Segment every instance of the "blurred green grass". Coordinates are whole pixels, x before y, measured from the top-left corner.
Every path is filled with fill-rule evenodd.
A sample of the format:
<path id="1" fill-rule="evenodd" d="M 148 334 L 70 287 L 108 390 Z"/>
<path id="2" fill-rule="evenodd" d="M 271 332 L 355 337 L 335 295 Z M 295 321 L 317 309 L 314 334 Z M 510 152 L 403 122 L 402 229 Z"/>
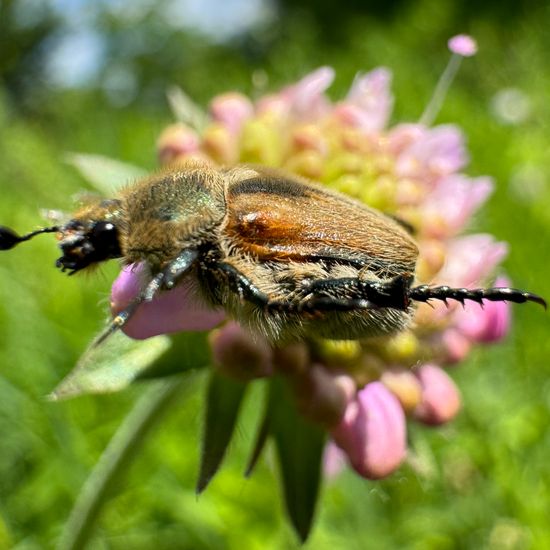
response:
<path id="1" fill-rule="evenodd" d="M 407 465 L 387 481 L 372 483 L 347 473 L 326 485 L 309 548 L 405 548 L 416 549 L 479 548 L 550 548 L 550 381 L 550 316 L 532 306 L 514 307 L 514 330 L 504 344 L 476 351 L 464 366 L 451 372 L 463 392 L 464 410 L 456 421 L 440 430 L 410 426 L 415 468 Z M 49 403 L 44 398 L 73 365 L 105 317 L 109 287 L 118 269 L 114 262 L 93 276 L 65 278 L 52 266 L 57 254 L 53 240 L 45 236 L 0 257 L 0 548 L 35 549 L 53 547 L 80 487 L 113 433 L 144 388 L 142 383 L 116 395 L 84 397 L 69 402 Z M 460 123 L 467 136 L 472 158 L 470 175 L 492 174 L 497 181 L 497 191 L 477 219 L 475 230 L 489 232 L 510 243 L 511 252 L 504 266 L 516 285 L 550 297 L 549 261 L 550 239 L 550 136 L 548 7 L 543 5 L 509 25 L 498 25 L 485 14 L 470 18 L 467 30 L 479 39 L 479 56 L 466 61 L 437 121 Z M 200 423 L 200 395 L 174 408 L 140 453 L 126 477 L 104 509 L 91 548 L 289 548 L 298 545 L 284 519 L 269 453 L 250 481 L 240 474 L 253 436 L 254 396 L 248 401 L 248 412 L 223 470 L 199 499 L 194 494 Z M 118 110 L 101 103 L 96 94 L 69 91 L 45 103 L 41 117 L 21 116 L 4 97 L 0 101 L 0 223 L 24 231 L 40 226 L 39 208 L 72 209 L 72 195 L 87 186 L 62 160 L 65 151 L 98 152 L 151 169 L 155 166 L 154 143 L 160 129 L 171 119 L 167 107 L 151 110 L 129 107 Z M 452 3 L 431 1 L 404 3 L 401 15 L 386 23 L 370 18 L 355 18 L 345 30 L 346 42 L 326 45 L 308 18 L 285 28 L 286 39 L 276 42 L 265 63 L 274 89 L 323 63 L 338 69 L 333 97 L 342 96 L 356 72 L 384 64 L 394 70 L 395 120 L 417 120 L 447 59 L 445 40 L 454 30 Z M 250 75 L 242 59 L 208 51 L 172 78 L 204 105 L 212 94 L 229 89 L 251 90 Z M 504 125 L 494 118 L 489 103 L 500 88 L 517 87 L 531 99 L 531 115 L 519 125 Z M 509 182 L 524 167 L 532 167 L 543 183 L 534 196 Z"/>

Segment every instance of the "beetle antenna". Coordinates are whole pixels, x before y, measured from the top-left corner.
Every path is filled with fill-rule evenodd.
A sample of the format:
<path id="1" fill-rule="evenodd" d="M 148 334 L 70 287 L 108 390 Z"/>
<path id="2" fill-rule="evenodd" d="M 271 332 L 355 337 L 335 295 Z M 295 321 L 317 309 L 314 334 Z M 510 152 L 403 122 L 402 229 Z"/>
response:
<path id="1" fill-rule="evenodd" d="M 9 228 L 4 226 L 0 226 L 0 250 L 7 250 L 11 249 L 20 243 L 29 240 L 35 236 L 41 234 L 45 233 L 60 232 L 60 226 L 47 227 L 36 230 L 20 237 L 16 232 Z"/>
<path id="2" fill-rule="evenodd" d="M 432 287 L 428 285 L 422 285 L 409 289 L 408 297 L 413 300 L 423 302 L 427 302 L 433 299 L 440 300 L 446 303 L 448 299 L 456 300 L 464 305 L 465 300 L 471 300 L 483 305 L 484 300 L 491 301 L 507 301 L 517 303 L 522 303 L 531 302 L 538 303 L 546 309 L 547 305 L 545 299 L 535 294 L 512 288 L 506 287 L 469 289 L 463 288 L 454 288 L 447 286 L 442 286 Z"/>

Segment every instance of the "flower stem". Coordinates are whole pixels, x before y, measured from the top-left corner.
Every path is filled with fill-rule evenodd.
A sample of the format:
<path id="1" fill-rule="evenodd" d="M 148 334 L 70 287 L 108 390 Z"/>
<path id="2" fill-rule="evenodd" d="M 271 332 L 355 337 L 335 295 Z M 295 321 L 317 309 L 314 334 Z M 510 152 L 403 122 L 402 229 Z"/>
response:
<path id="1" fill-rule="evenodd" d="M 110 490 L 118 479 L 126 472 L 128 464 L 136 454 L 137 450 L 149 432 L 160 418 L 182 385 L 184 377 L 177 376 L 151 385 L 125 419 L 111 440 L 81 489 L 70 515 L 65 525 L 58 544 L 58 550 L 74 550 L 84 548 L 91 534 L 92 529 Z M 184 378 L 188 383 L 189 377 Z"/>
<path id="2" fill-rule="evenodd" d="M 439 79 L 431 98 L 426 107 L 419 120 L 419 123 L 429 126 L 433 123 L 440 110 L 444 100 L 461 64 L 462 56 L 458 54 L 452 54 L 446 67 Z"/>

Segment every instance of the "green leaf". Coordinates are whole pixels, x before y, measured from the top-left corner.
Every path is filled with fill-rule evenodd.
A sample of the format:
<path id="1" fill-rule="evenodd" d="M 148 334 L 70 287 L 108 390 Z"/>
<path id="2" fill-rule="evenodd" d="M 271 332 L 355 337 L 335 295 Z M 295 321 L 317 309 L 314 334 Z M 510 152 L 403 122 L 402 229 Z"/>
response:
<path id="1" fill-rule="evenodd" d="M 167 98 L 172 112 L 177 120 L 186 124 L 200 133 L 207 126 L 208 120 L 208 116 L 179 86 L 170 86 L 167 91 Z"/>
<path id="2" fill-rule="evenodd" d="M 321 481 L 322 458 L 325 441 L 325 434 L 320 428 L 308 422 L 298 414 L 295 404 L 289 389 L 281 378 L 276 377 L 271 380 L 269 401 L 270 423 L 270 432 L 275 441 L 281 476 L 286 507 L 292 523 L 302 541 L 305 542 L 309 534 L 312 524 Z"/>
<path id="3" fill-rule="evenodd" d="M 244 473 L 245 477 L 250 477 L 252 474 L 264 448 L 268 438 L 270 429 L 270 418 L 269 403 L 265 411 L 257 432 L 254 446 Z"/>
<path id="4" fill-rule="evenodd" d="M 206 410 L 199 477 L 196 488 L 197 493 L 202 493 L 219 468 L 231 439 L 238 416 L 239 409 L 246 389 L 247 384 L 218 374 L 213 372 L 209 383 L 206 400 Z"/>
<path id="5" fill-rule="evenodd" d="M 171 344 L 169 348 L 160 358 L 138 373 L 137 379 L 146 379 L 162 377 L 180 373 L 187 370 L 207 367 L 211 364 L 210 349 L 208 341 L 208 332 L 182 332 L 167 336 L 170 340 Z"/>
<path id="6" fill-rule="evenodd" d="M 120 332 L 115 332 L 103 345 L 88 348 L 72 371 L 67 375 L 50 395 L 49 399 L 56 400 L 70 398 L 89 393 L 104 393 L 118 391 L 126 387 L 160 359 L 167 352 L 171 345 L 171 339 L 166 336 L 158 336 L 144 340 L 132 340 Z"/>
<path id="7" fill-rule="evenodd" d="M 65 161 L 76 168 L 85 179 L 98 191 L 103 195 L 110 196 L 122 187 L 146 176 L 147 172 L 142 168 L 100 155 L 80 153 L 67 153 L 65 156 Z"/>

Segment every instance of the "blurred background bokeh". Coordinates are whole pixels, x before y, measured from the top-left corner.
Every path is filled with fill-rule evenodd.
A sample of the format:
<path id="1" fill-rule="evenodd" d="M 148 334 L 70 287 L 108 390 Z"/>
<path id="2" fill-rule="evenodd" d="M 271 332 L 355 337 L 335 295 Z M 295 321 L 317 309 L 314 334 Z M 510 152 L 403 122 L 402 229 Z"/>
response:
<path id="1" fill-rule="evenodd" d="M 549 263 L 550 235 L 550 6 L 545 1 L 363 0 L 336 3 L 325 0 L 0 0 L 0 223 L 25 232 L 41 225 L 40 208 L 72 210 L 74 194 L 88 188 L 86 182 L 64 161 L 67 152 L 91 152 L 115 158 L 152 170 L 156 165 L 155 139 L 172 118 L 164 92 L 175 83 L 204 108 L 214 94 L 234 89 L 253 96 L 294 81 L 320 65 L 333 65 L 338 76 L 329 94 L 341 98 L 358 71 L 386 65 L 394 72 L 394 121 L 417 121 L 448 58 L 446 39 L 462 31 L 473 35 L 479 43 L 479 55 L 465 62 L 435 123 L 460 123 L 467 137 L 472 159 L 467 173 L 494 176 L 498 189 L 476 220 L 476 230 L 490 232 L 512 245 L 505 267 L 515 285 L 550 297 Z M 451 373 L 463 392 L 464 409 L 456 421 L 438 430 L 411 426 L 412 461 L 384 482 L 368 482 L 349 472 L 326 484 L 309 548 L 519 549 L 550 548 L 550 317 L 534 307 L 516 307 L 512 333 L 502 345 L 480 349 L 462 366 Z M 105 317 L 110 284 L 117 272 L 116 261 L 90 277 L 67 278 L 54 269 L 55 243 L 46 237 L 0 257 L 0 548 L 36 549 L 54 546 L 82 484 L 118 425 L 144 390 L 144 383 L 118 394 L 51 403 L 43 398 L 72 367 Z M 200 388 L 194 398 L 173 407 L 139 453 L 103 510 L 89 548 L 226 549 L 290 548 L 299 545 L 285 519 L 269 454 L 250 481 L 241 477 L 244 457 L 254 433 L 246 421 L 241 427 L 224 469 L 199 499 L 194 494 L 200 422 Z M 253 398 L 248 406 L 255 415 Z"/>

